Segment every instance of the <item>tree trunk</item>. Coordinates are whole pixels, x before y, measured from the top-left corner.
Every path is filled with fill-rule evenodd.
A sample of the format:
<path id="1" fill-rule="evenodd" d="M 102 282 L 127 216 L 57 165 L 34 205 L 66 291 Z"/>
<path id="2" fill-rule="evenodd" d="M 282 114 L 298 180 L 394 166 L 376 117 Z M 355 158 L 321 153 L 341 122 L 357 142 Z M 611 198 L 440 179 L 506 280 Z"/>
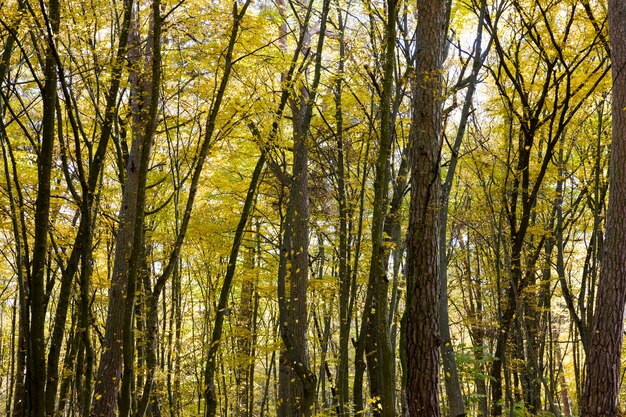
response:
<path id="1" fill-rule="evenodd" d="M 586 363 L 587 376 L 582 404 L 582 415 L 591 417 L 608 416 L 612 417 L 618 415 L 618 399 L 620 380 L 620 360 L 624 321 L 624 309 L 626 302 L 626 264 L 623 259 L 626 242 L 626 174 L 623 163 L 626 157 L 626 74 L 621 70 L 626 64 L 626 29 L 623 24 L 626 17 L 626 4 L 618 0 L 609 0 L 609 22 L 613 87 L 612 118 L 613 124 L 609 176 L 610 185 L 609 200 L 606 218 L 606 233 L 594 319 Z"/>
<path id="2" fill-rule="evenodd" d="M 406 388 L 409 417 L 425 416 L 436 417 L 440 415 L 439 402 L 439 356 L 440 336 L 439 332 L 438 221 L 438 211 L 440 183 L 439 161 L 442 136 L 442 74 L 447 22 L 446 2 L 442 0 L 434 1 L 418 1 L 417 42 L 419 46 L 416 55 L 416 88 L 413 99 L 413 113 L 414 135 L 411 139 L 411 199 L 407 240 L 407 280 L 406 345 L 407 369 Z"/>
<path id="3" fill-rule="evenodd" d="M 281 357 L 281 393 L 279 415 L 292 416 L 310 416 L 313 411 L 316 391 L 317 379 L 309 364 L 307 344 L 307 294 L 309 267 L 309 198 L 308 175 L 309 130 L 318 87 L 320 83 L 322 63 L 322 54 L 330 4 L 330 0 L 324 0 L 321 16 L 319 34 L 314 61 L 314 73 L 310 88 L 302 87 L 296 97 L 292 98 L 291 106 L 293 117 L 293 171 L 280 258 L 278 284 L 279 312 L 279 325 L 283 346 Z M 302 29 L 298 48 L 306 44 L 305 36 L 309 29 L 306 24 Z M 312 8 L 312 2 L 306 12 L 305 22 L 308 23 Z M 289 287 L 289 295 L 287 295 L 287 283 Z M 288 384 L 289 390 L 285 392 Z"/>
<path id="4" fill-rule="evenodd" d="M 565 375 L 565 371 L 563 363 L 565 358 L 561 351 L 558 331 L 557 326 L 551 329 L 551 330 L 555 344 L 555 349 L 554 353 L 556 357 L 555 359 L 558 363 L 557 367 L 558 379 L 558 384 L 560 388 L 559 392 L 560 396 L 562 409 L 564 417 L 570 417 L 572 414 L 572 410 L 569 392 L 568 385 Z"/>
<path id="5" fill-rule="evenodd" d="M 314 374 L 309 368 L 309 362 L 307 350 L 307 306 L 309 227 L 308 154 L 308 145 L 306 141 L 308 134 L 308 126 L 304 123 L 309 99 L 308 95 L 301 98 L 302 107 L 293 109 L 294 117 L 294 158 L 293 173 L 286 226 L 285 224 L 284 253 L 280 262 L 285 263 L 285 278 L 288 283 L 289 293 L 283 288 L 283 294 L 279 294 L 279 298 L 283 298 L 280 324 L 285 350 L 281 358 L 281 367 L 282 387 L 289 385 L 288 398 L 284 398 L 286 415 L 301 416 L 311 416 L 315 396 L 316 378 Z M 293 364 L 297 364 L 302 369 L 297 369 Z"/>
<path id="6" fill-rule="evenodd" d="M 357 294 L 357 274 L 359 270 L 359 263 L 360 253 L 363 231 L 363 223 L 367 174 L 368 160 L 364 157 L 362 171 L 363 171 L 360 183 L 359 200 L 359 210 L 355 242 L 354 260 L 351 272 L 351 276 L 350 299 L 348 305 L 348 316 L 351 318 Z M 353 388 L 354 415 L 358 415 L 363 413 L 364 406 L 363 389 L 363 377 L 365 372 L 366 366 L 363 356 L 364 352 L 364 339 L 367 315 L 363 314 L 357 340 L 352 340 L 355 350 Z M 371 309 L 371 293 L 368 291 L 364 305 L 364 313 Z M 370 141 L 367 141 L 365 147 L 365 155 L 369 155 Z M 356 317 L 354 326 L 358 327 L 358 321 Z"/>
<path id="7" fill-rule="evenodd" d="M 0 145 L 2 149 L 2 157 L 6 187 L 10 208 L 12 230 L 15 248 L 15 270 L 18 292 L 14 307 L 14 319 L 13 336 L 17 327 L 17 340 L 14 347 L 15 355 L 11 365 L 11 387 L 6 397 L 12 396 L 13 406 L 11 415 L 11 400 L 7 398 L 7 416 L 21 417 L 28 414 L 28 400 L 25 377 L 26 359 L 28 348 L 29 317 L 28 312 L 28 290 L 27 279 L 29 275 L 28 268 L 28 240 L 24 238 L 25 228 L 24 213 L 17 208 L 23 207 L 23 201 L 20 184 L 17 175 L 17 165 L 7 134 L 3 117 L 7 103 L 3 100 L 0 112 Z M 3 83 L 14 42 L 14 37 L 10 36 L 5 46 L 0 67 L 0 84 Z"/>
<path id="8" fill-rule="evenodd" d="M 365 323 L 362 333 L 365 344 L 365 353 L 370 379 L 370 392 L 373 399 L 372 409 L 375 416 L 395 417 L 395 373 L 393 372 L 394 356 L 391 350 L 390 332 L 388 324 L 388 279 L 385 267 L 384 225 L 387 214 L 389 179 L 389 163 L 393 132 L 391 124 L 391 102 L 395 62 L 397 0 L 387 0 L 387 20 L 385 30 L 385 56 L 381 102 L 380 136 L 378 154 L 376 160 L 374 186 L 374 196 L 372 220 L 372 253 L 370 261 L 367 295 L 371 305 L 367 301 L 363 319 Z"/>
<path id="9" fill-rule="evenodd" d="M 130 375 L 133 365 L 133 348 L 132 321 L 134 305 L 134 293 L 141 248 L 143 244 L 143 225 L 145 198 L 145 189 L 150 153 L 156 124 L 160 79 L 160 30 L 161 22 L 159 1 L 155 0 L 153 4 L 152 21 L 152 28 L 145 62 L 140 59 L 142 53 L 139 49 L 138 33 L 133 35 L 134 39 L 129 55 L 135 66 L 131 76 L 134 135 L 126 170 L 120 214 L 120 228 L 117 234 L 113 271 L 109 296 L 109 301 L 103 348 L 96 378 L 95 392 L 90 417 L 114 417 L 119 413 L 120 417 L 127 417 L 130 412 Z M 122 379 L 122 365 L 124 361 L 124 376 Z M 149 75 L 142 72 L 150 70 Z M 121 380 L 122 390 L 118 387 Z"/>
<path id="10" fill-rule="evenodd" d="M 236 230 L 225 277 L 222 286 L 216 312 L 215 322 L 207 356 L 207 363 L 205 371 L 205 381 L 206 389 L 205 393 L 206 409 L 205 417 L 212 417 L 216 415 L 218 407 L 217 396 L 217 392 L 214 378 L 216 366 L 216 358 L 221 338 L 224 318 L 227 312 L 227 304 L 233 280 L 235 273 L 235 269 L 240 246 L 243 240 L 244 230 L 251 212 L 257 189 L 265 162 L 265 154 L 262 154 L 257 162 L 247 193 L 246 198 L 240 219 Z"/>
<path id="11" fill-rule="evenodd" d="M 343 75 L 337 77 L 334 90 L 336 130 L 335 134 L 337 143 L 337 165 L 336 170 L 339 213 L 339 219 L 338 278 L 340 287 L 339 302 L 339 351 L 336 377 L 337 391 L 336 401 L 338 405 L 339 417 L 345 417 L 349 415 L 348 409 L 349 395 L 349 346 L 350 324 L 349 309 L 350 287 L 349 260 L 348 231 L 348 203 L 346 195 L 346 173 L 345 166 L 343 112 L 342 101 Z M 341 11 L 338 7 L 337 14 L 339 33 L 339 54 L 338 73 L 343 74 L 345 56 L 344 19 Z"/>
<path id="12" fill-rule="evenodd" d="M 248 379 L 254 360 L 252 356 L 253 307 L 255 287 L 254 276 L 255 258 L 257 254 L 255 251 L 255 241 L 251 239 L 243 243 L 245 248 L 243 264 L 243 268 L 245 272 L 242 276 L 241 283 L 240 298 L 236 318 L 237 326 L 241 332 L 237 337 L 235 358 L 236 362 L 235 377 L 237 389 L 237 394 L 235 410 L 236 415 L 244 417 L 251 417 L 248 408 L 250 397 L 253 387 Z"/>
<path id="13" fill-rule="evenodd" d="M 48 239 L 51 187 L 50 183 L 52 170 L 55 135 L 55 130 L 57 95 L 57 78 L 56 63 L 54 55 L 54 37 L 58 31 L 60 20 L 60 4 L 58 0 L 50 0 L 47 7 L 49 14 L 46 19 L 47 29 L 47 43 L 45 63 L 45 84 L 42 92 L 43 110 L 41 146 L 37 162 L 38 172 L 38 179 L 35 218 L 35 232 L 30 280 L 30 296 L 31 318 L 29 338 L 29 346 L 27 366 L 27 380 L 31 409 L 31 417 L 45 417 L 45 389 L 46 373 L 45 350 L 45 319 L 47 302 L 45 292 L 45 282 L 46 264 L 48 249 Z"/>

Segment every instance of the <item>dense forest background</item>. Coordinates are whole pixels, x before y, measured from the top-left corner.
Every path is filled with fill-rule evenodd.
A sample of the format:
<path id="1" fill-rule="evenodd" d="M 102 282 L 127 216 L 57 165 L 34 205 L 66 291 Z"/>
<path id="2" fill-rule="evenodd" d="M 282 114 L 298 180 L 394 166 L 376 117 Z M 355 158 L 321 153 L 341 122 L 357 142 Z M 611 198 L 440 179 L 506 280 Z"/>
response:
<path id="1" fill-rule="evenodd" d="M 256 416 L 614 416 L 626 394 L 620 362 L 626 282 L 626 80 L 626 4 L 591 0 L 70 0 L 0 0 L 0 409 L 7 417 L 82 416 Z"/>

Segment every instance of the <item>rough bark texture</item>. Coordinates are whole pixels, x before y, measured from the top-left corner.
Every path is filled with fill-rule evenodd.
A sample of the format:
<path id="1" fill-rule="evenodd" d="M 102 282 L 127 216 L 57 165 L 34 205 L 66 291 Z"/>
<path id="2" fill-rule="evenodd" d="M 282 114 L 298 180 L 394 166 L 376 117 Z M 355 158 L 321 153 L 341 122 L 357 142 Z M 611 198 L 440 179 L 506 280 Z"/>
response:
<path id="1" fill-rule="evenodd" d="M 606 237 L 602 261 L 595 314 L 586 365 L 588 371 L 582 403 L 582 415 L 590 417 L 618 415 L 618 397 L 620 381 L 620 359 L 626 298 L 626 228 L 626 170 L 623 162 L 626 158 L 626 73 L 622 70 L 626 64 L 626 27 L 622 24 L 626 18 L 626 3 L 620 0 L 609 0 L 609 22 L 612 68 L 613 88 L 612 117 L 613 121 L 609 179 L 611 185 L 606 220 Z"/>
<path id="2" fill-rule="evenodd" d="M 292 341 L 291 351 L 287 356 L 291 369 L 291 363 L 296 361 L 308 367 L 309 362 L 307 347 L 307 294 L 308 278 L 309 216 L 308 159 L 308 147 L 306 140 L 308 133 L 308 127 L 305 123 L 305 117 L 308 96 L 302 98 L 301 106 L 294 110 L 294 155 L 293 178 L 289 204 L 293 206 L 293 220 L 290 231 L 285 231 L 291 233 L 291 244 L 288 260 L 289 293 L 288 320 Z M 306 382 L 298 378 L 298 372 L 294 370 L 291 377 L 297 379 L 291 383 L 291 399 L 293 403 L 292 416 L 306 416 L 311 414 L 311 409 L 315 388 L 314 380 Z"/>
<path id="3" fill-rule="evenodd" d="M 406 359 L 407 367 L 406 390 L 409 416 L 436 417 L 440 415 L 438 394 L 439 388 L 439 347 L 440 343 L 438 306 L 439 300 L 438 259 L 438 209 L 440 181 L 439 162 L 442 128 L 442 102 L 441 98 L 442 80 L 441 76 L 446 26 L 446 14 L 445 1 L 418 0 L 418 11 L 416 69 L 416 87 L 413 112 L 414 135 L 411 139 L 411 200 L 407 238 L 407 275 L 408 297 L 406 316 Z"/>
<path id="4" fill-rule="evenodd" d="M 280 357 L 279 392 L 279 416 L 311 416 L 317 378 L 310 369 L 306 342 L 307 316 L 306 293 L 308 282 L 308 248 L 309 244 L 308 227 L 309 216 L 308 185 L 308 148 L 306 142 L 309 127 L 304 124 L 308 99 L 308 95 L 292 106 L 294 117 L 294 150 L 293 175 L 286 218 L 279 270 L 279 278 L 278 291 L 280 315 L 280 332 L 284 347 Z"/>
<path id="5" fill-rule="evenodd" d="M 140 155 L 139 145 L 135 143 L 130 154 L 127 169 L 127 177 L 124 187 L 122 207 L 120 211 L 120 228 L 117 233 L 116 246 L 111 286 L 109 292 L 109 301 L 105 336 L 100 363 L 97 373 L 93 403 L 93 408 L 90 414 L 93 417 L 114 417 L 117 413 L 117 402 L 122 371 L 122 349 L 124 314 L 124 308 L 126 296 L 126 279 L 130 268 L 129 263 L 132 250 L 134 224 L 136 216 L 136 205 L 139 162 Z"/>
<path id="6" fill-rule="evenodd" d="M 138 142 L 140 150 L 136 201 L 132 248 L 130 255 L 124 316 L 123 343 L 123 371 L 119 401 L 119 417 L 129 417 L 131 413 L 131 403 L 135 402 L 134 392 L 135 358 L 134 316 L 136 295 L 139 281 L 139 274 L 145 253 L 144 225 L 146 192 L 146 186 L 151 150 L 156 128 L 161 74 L 161 9 L 160 0 L 153 0 L 151 6 L 150 31 L 145 47 L 140 49 L 139 37 L 137 32 L 137 48 L 133 45 L 129 52 L 131 67 L 139 66 L 138 71 L 130 70 L 131 89 L 133 142 Z"/>

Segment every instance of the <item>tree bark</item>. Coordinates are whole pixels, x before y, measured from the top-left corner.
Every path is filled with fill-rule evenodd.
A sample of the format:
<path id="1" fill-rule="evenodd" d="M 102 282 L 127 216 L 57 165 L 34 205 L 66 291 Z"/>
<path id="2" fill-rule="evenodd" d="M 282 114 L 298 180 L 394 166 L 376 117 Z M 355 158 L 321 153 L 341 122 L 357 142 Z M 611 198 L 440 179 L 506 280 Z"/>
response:
<path id="1" fill-rule="evenodd" d="M 60 4 L 58 0 L 50 0 L 47 7 L 49 15 L 46 20 L 47 30 L 47 42 L 45 64 L 45 84 L 42 92 L 43 110 L 41 145 L 37 161 L 38 173 L 38 184 L 35 217 L 35 235 L 34 239 L 30 281 L 30 296 L 31 318 L 29 338 L 29 351 L 27 365 L 27 376 L 28 392 L 30 396 L 31 412 L 31 417 L 45 417 L 45 389 L 46 373 L 45 350 L 45 319 L 47 303 L 45 292 L 45 285 L 46 265 L 48 249 L 48 235 L 50 215 L 51 178 L 55 137 L 55 130 L 57 95 L 57 80 L 56 63 L 54 55 L 54 37 L 58 31 L 60 20 Z"/>
<path id="2" fill-rule="evenodd" d="M 441 93 L 443 86 L 442 73 L 447 24 L 446 1 L 423 0 L 418 2 L 418 18 L 416 38 L 418 45 L 416 56 L 416 89 L 414 93 L 412 122 L 415 126 L 413 130 L 415 136 L 411 138 L 411 198 L 409 220 L 409 228 L 407 232 L 407 272 L 406 351 L 407 370 L 406 387 L 409 417 L 425 416 L 436 417 L 440 415 L 439 402 L 439 349 L 440 345 L 439 322 L 439 283 L 438 270 L 439 266 L 438 239 L 438 207 L 440 200 L 440 173 L 439 169 L 442 134 L 442 100 Z"/>
<path id="3" fill-rule="evenodd" d="M 338 7 L 337 14 L 339 33 L 339 56 L 338 71 L 339 75 L 335 84 L 334 96 L 335 106 L 337 161 L 336 173 L 337 183 L 337 197 L 339 208 L 339 219 L 338 278 L 340 286 L 339 303 L 339 350 L 336 376 L 337 392 L 337 403 L 339 417 L 345 417 L 349 415 L 348 409 L 349 395 L 349 346 L 350 324 L 349 309 L 350 287 L 348 232 L 348 217 L 349 213 L 346 193 L 345 146 L 344 134 L 342 94 L 343 84 L 343 76 L 345 64 L 345 51 L 346 47 L 344 35 L 345 26 L 343 13 Z"/>
<path id="4" fill-rule="evenodd" d="M 2 149 L 2 156 L 4 176 L 10 208 L 12 230 L 15 248 L 15 269 L 18 292 L 13 309 L 14 316 L 12 336 L 17 326 L 17 343 L 14 342 L 15 357 L 11 363 L 11 379 L 7 396 L 6 416 L 23 417 L 28 411 L 28 401 L 26 393 L 25 373 L 29 326 L 27 278 L 29 274 L 28 267 L 28 241 L 22 238 L 23 234 L 24 216 L 18 208 L 23 206 L 19 182 L 17 177 L 15 160 L 8 137 L 4 116 L 9 101 L 3 93 L 0 110 L 0 145 Z M 12 55 L 16 42 L 17 30 L 21 22 L 25 5 L 24 1 L 18 1 L 18 18 L 14 23 L 13 29 L 4 44 L 0 64 L 0 86 L 5 84 Z M 11 415 L 11 403 L 13 403 L 13 407 Z M 9 399 L 13 394 L 13 400 Z"/>
<path id="5" fill-rule="evenodd" d="M 396 32 L 397 0 L 387 0 L 387 16 L 385 28 L 385 57 L 383 75 L 383 85 L 380 105 L 381 109 L 379 147 L 375 165 L 374 196 L 371 232 L 372 248 L 368 282 L 366 307 L 363 316 L 364 324 L 362 334 L 364 339 L 366 359 L 370 378 L 370 392 L 373 399 L 372 409 L 374 416 L 395 417 L 395 389 L 394 356 L 391 348 L 390 333 L 388 323 L 388 279 L 385 264 L 384 228 L 387 212 L 389 185 L 389 163 L 393 132 L 391 124 L 391 101 L 394 76 Z"/>
<path id="6" fill-rule="evenodd" d="M 606 236 L 598 289 L 596 307 L 586 363 L 587 375 L 582 403 L 582 415 L 590 417 L 611 417 L 619 415 L 618 402 L 620 379 L 620 360 L 624 320 L 624 309 L 626 302 L 626 262 L 624 262 L 624 249 L 626 245 L 626 172 L 623 162 L 626 158 L 626 73 L 622 70 L 626 64 L 626 29 L 623 24 L 626 14 L 626 4 L 618 0 L 609 0 L 609 22 L 613 85 L 612 118 L 612 140 L 609 173 L 610 188 L 609 193 L 609 201 L 606 216 Z"/>
<path id="7" fill-rule="evenodd" d="M 131 75 L 131 103 L 133 107 L 133 141 L 127 165 L 120 211 L 120 228 L 117 234 L 113 269 L 103 347 L 96 379 L 95 392 L 90 417 L 113 417 L 118 415 L 126 417 L 130 414 L 129 397 L 130 371 L 132 371 L 133 346 L 132 323 L 132 312 L 134 308 L 135 288 L 138 264 L 143 243 L 143 225 L 145 198 L 145 189 L 150 153 L 156 125 L 160 79 L 160 2 L 156 0 L 153 3 L 153 19 L 149 45 L 145 62 L 140 59 L 139 40 L 136 32 L 129 55 L 135 66 Z M 122 375 L 122 363 L 124 363 L 124 375 Z M 148 76 L 143 72 L 150 70 Z"/>
<path id="8" fill-rule="evenodd" d="M 132 69 L 130 74 L 132 117 L 133 144 L 139 147 L 139 162 L 136 173 L 130 170 L 129 176 L 136 176 L 131 183 L 136 187 L 134 220 L 127 227 L 132 227 L 131 236 L 131 250 L 128 265 L 123 324 L 123 344 L 122 348 L 123 362 L 123 370 L 119 400 L 119 417 L 129 417 L 131 413 L 131 406 L 134 401 L 133 393 L 135 360 L 134 359 L 135 347 L 134 330 L 135 303 L 140 270 L 145 253 L 144 225 L 147 177 L 152 146 L 156 129 L 161 77 L 161 35 L 162 21 L 160 0 L 152 0 L 150 18 L 150 30 L 144 49 L 140 48 L 139 23 L 139 15 L 136 16 L 135 27 L 131 31 L 132 40 L 129 52 L 129 59 Z"/>
<path id="9" fill-rule="evenodd" d="M 318 87 L 320 83 L 322 63 L 322 54 L 326 32 L 326 27 L 330 4 L 330 0 L 324 0 L 321 17 L 318 41 L 314 57 L 314 74 L 309 88 L 302 87 L 296 97 L 292 98 L 291 105 L 293 117 L 293 158 L 292 179 L 280 256 L 278 283 L 279 313 L 279 325 L 283 348 L 281 355 L 281 366 L 280 379 L 281 393 L 279 415 L 292 416 L 312 416 L 316 392 L 317 378 L 310 366 L 307 345 L 308 316 L 307 311 L 307 295 L 309 268 L 309 196 L 308 175 L 309 131 Z M 298 44 L 298 48 L 306 44 L 305 37 L 309 29 L 306 25 L 301 28 L 301 39 Z M 312 1 L 306 12 L 305 22 L 308 23 L 312 8 Z"/>

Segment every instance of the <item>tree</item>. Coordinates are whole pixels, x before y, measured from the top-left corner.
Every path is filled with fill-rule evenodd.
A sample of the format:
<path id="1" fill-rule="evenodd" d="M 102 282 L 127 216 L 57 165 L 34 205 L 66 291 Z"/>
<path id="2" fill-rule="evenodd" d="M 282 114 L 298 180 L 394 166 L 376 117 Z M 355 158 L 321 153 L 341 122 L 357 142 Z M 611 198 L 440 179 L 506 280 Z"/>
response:
<path id="1" fill-rule="evenodd" d="M 621 70 L 626 64 L 626 32 L 621 22 L 626 18 L 626 5 L 621 2 L 612 0 L 608 2 L 613 92 L 612 109 L 612 134 L 609 176 L 610 186 L 608 208 L 606 214 L 606 231 L 597 298 L 588 352 L 586 359 L 587 374 L 582 405 L 582 416 L 619 416 L 618 403 L 620 379 L 621 349 L 622 345 L 624 308 L 626 304 L 626 265 L 623 259 L 623 253 L 626 242 L 626 219 L 624 215 L 626 208 L 626 175 L 622 163 L 626 155 L 626 74 Z"/>
<path id="2" fill-rule="evenodd" d="M 316 97 L 321 75 L 322 53 L 326 32 L 326 27 L 330 4 L 330 0 L 325 0 L 323 4 L 317 45 L 314 57 L 313 78 L 310 89 L 305 86 L 300 87 L 291 99 L 293 135 L 293 164 L 290 187 L 289 200 L 286 212 L 278 276 L 278 291 L 280 332 L 284 347 L 284 356 L 281 355 L 281 402 L 279 415 L 310 416 L 313 412 L 317 379 L 310 367 L 307 346 L 307 291 L 309 271 L 309 204 L 308 163 L 310 126 Z M 299 47 L 307 47 L 306 37 L 310 36 L 308 24 L 312 8 L 312 2 L 306 10 L 305 24 L 301 29 L 301 39 L 298 43 Z M 298 382 L 293 384 L 294 375 Z"/>
<path id="3" fill-rule="evenodd" d="M 110 292 L 104 344 L 104 348 L 97 373 L 93 405 L 90 412 L 90 416 L 118 416 L 129 417 L 131 410 L 131 384 L 133 376 L 134 356 L 133 317 L 138 275 L 143 247 L 146 184 L 152 145 L 156 128 L 160 86 L 161 68 L 161 3 L 155 0 L 152 5 L 150 34 L 144 50 L 140 45 L 138 16 L 134 16 L 131 32 L 130 48 L 128 53 L 132 68 L 130 77 L 131 83 L 131 96 L 133 141 L 126 168 L 120 214 L 120 228 L 117 233 L 114 265 Z"/>
<path id="4" fill-rule="evenodd" d="M 438 308 L 439 298 L 438 211 L 440 199 L 440 160 L 442 128 L 442 73 L 448 16 L 445 1 L 420 1 L 418 5 L 416 76 L 412 117 L 414 135 L 411 139 L 411 203 L 407 236 L 407 306 L 405 314 L 406 328 L 406 387 L 409 416 L 440 416 L 438 391 L 440 356 L 439 312 Z"/>
<path id="5" fill-rule="evenodd" d="M 376 157 L 374 185 L 374 195 L 371 232 L 372 246 L 368 282 L 366 306 L 364 314 L 365 350 L 370 378 L 371 395 L 375 402 L 373 409 L 375 414 L 386 417 L 395 415 L 395 375 L 389 328 L 387 323 L 388 311 L 388 279 L 385 265 L 384 226 L 387 215 L 389 184 L 389 163 L 393 132 L 391 124 L 391 106 L 393 90 L 395 59 L 397 0 L 390 0 L 386 2 L 387 10 L 385 25 L 383 76 L 380 94 L 380 122 L 378 151 Z"/>
<path id="6" fill-rule="evenodd" d="M 26 374 L 31 409 L 29 414 L 34 417 L 42 417 L 46 414 L 45 403 L 41 400 L 45 395 L 45 377 L 46 373 L 45 350 L 45 317 L 47 304 L 45 293 L 46 267 L 46 260 L 48 253 L 48 236 L 50 216 L 51 178 L 55 137 L 57 93 L 57 78 L 56 63 L 54 53 L 54 36 L 58 32 L 60 17 L 60 5 L 57 0 L 53 0 L 48 3 L 49 15 L 46 19 L 46 37 L 47 41 L 44 76 L 44 87 L 42 92 L 43 106 L 41 144 L 37 162 L 38 170 L 38 176 L 35 218 L 35 234 L 29 284 L 29 301 L 31 309 L 28 356 Z"/>
<path id="7" fill-rule="evenodd" d="M 547 6 L 539 5 L 533 10 L 516 3 L 510 11 L 515 18 L 511 27 L 518 35 L 511 37 L 501 37 L 502 26 L 496 21 L 489 20 L 487 26 L 493 39 L 497 59 L 495 67 L 488 67 L 506 110 L 508 161 L 504 182 L 506 188 L 504 210 L 509 230 L 506 264 L 507 275 L 499 285 L 504 289 L 499 317 L 500 324 L 490 374 L 492 381 L 492 415 L 502 414 L 502 363 L 505 359 L 510 332 L 519 334 L 518 352 L 524 352 L 524 367 L 520 372 L 525 394 L 525 404 L 531 411 L 541 406 L 542 377 L 539 361 L 538 319 L 533 304 L 536 296 L 537 262 L 548 237 L 544 234 L 533 233 L 534 228 L 542 227 L 539 215 L 540 201 L 557 144 L 574 117 L 601 82 L 607 70 L 606 57 L 591 60 L 587 59 L 601 46 L 596 37 L 581 38 L 582 45 L 572 52 L 555 34 L 559 11 L 565 13 L 568 28 L 580 27 L 582 31 L 589 30 L 586 20 L 575 19 L 580 12 L 577 8 L 554 4 Z M 565 40 L 573 36 L 571 28 L 562 35 Z"/>

